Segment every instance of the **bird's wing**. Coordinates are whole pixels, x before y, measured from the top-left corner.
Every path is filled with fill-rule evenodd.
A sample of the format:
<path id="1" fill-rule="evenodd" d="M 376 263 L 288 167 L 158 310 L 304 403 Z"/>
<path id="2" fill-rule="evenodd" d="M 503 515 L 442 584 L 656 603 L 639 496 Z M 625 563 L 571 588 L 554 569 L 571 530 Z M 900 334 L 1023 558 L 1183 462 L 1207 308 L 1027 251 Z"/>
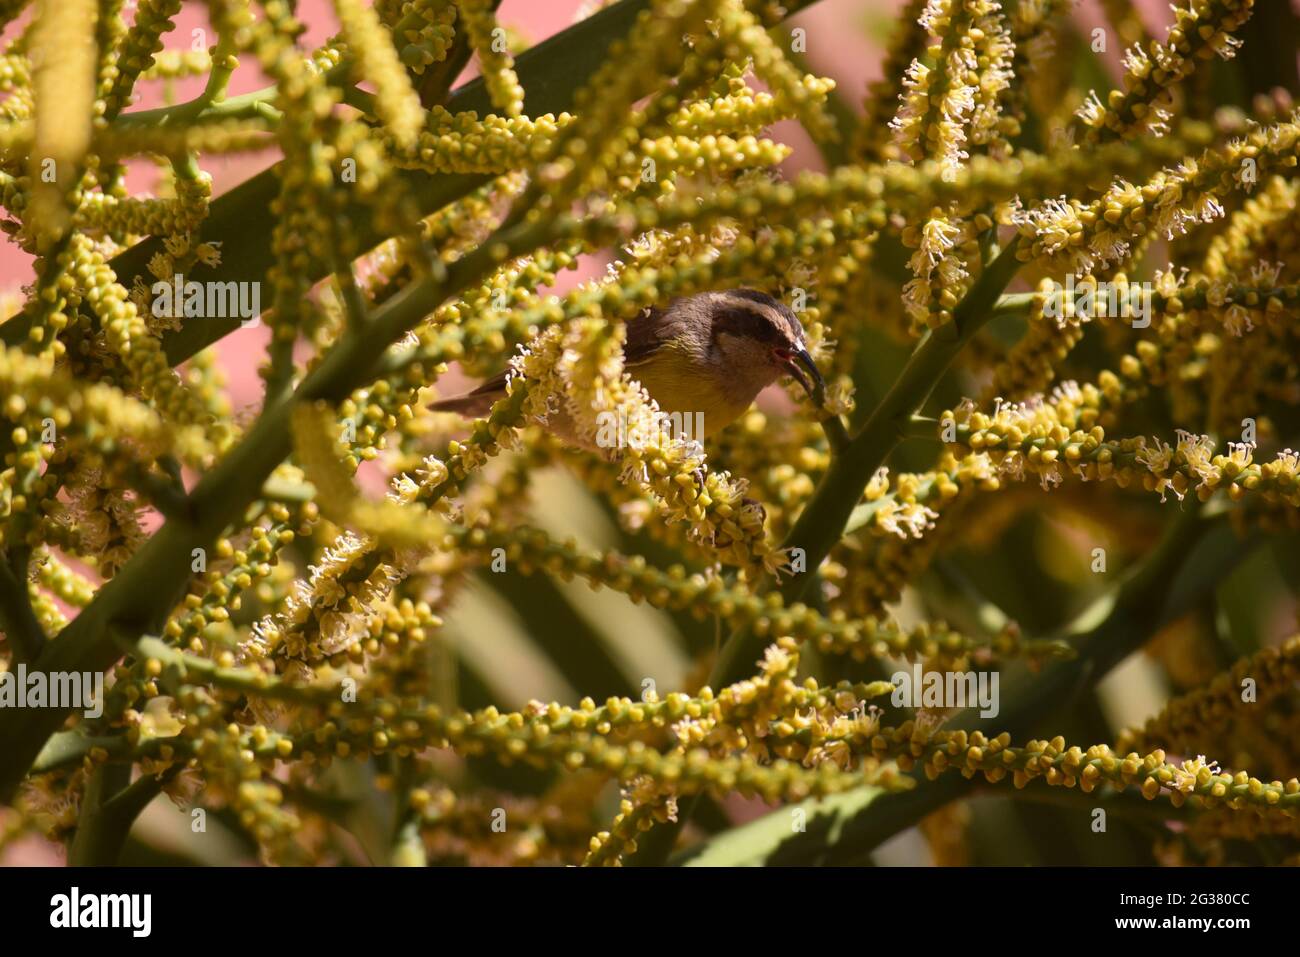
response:
<path id="1" fill-rule="evenodd" d="M 656 320 L 664 311 L 656 307 L 648 307 L 626 323 L 626 339 L 624 347 L 624 366 L 633 366 L 648 359 L 671 335 L 672 331 Z M 509 370 L 504 370 L 483 382 L 467 395 L 503 394 Z"/>
<path id="2" fill-rule="evenodd" d="M 625 367 L 632 368 L 644 362 L 671 337 L 671 331 L 657 320 L 663 311 L 655 307 L 648 307 L 626 323 L 627 336 L 624 348 Z M 484 415 L 498 399 L 504 396 L 507 377 L 511 373 L 508 368 L 486 380 L 468 393 L 435 401 L 430 407 L 435 410 L 456 412 L 465 415 Z"/>
<path id="3" fill-rule="evenodd" d="M 672 336 L 672 330 L 659 320 L 664 311 L 656 307 L 648 307 L 626 323 L 626 339 L 624 347 L 624 364 L 626 368 L 631 368 L 646 361 L 652 355 Z"/>

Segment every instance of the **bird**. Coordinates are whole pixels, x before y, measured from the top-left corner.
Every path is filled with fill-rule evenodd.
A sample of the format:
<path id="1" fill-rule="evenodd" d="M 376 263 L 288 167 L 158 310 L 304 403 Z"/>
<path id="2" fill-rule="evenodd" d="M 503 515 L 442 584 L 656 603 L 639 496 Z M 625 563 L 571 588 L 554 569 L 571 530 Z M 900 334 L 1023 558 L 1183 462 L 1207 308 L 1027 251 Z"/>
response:
<path id="1" fill-rule="evenodd" d="M 704 292 L 675 299 L 665 307 L 649 306 L 627 322 L 623 366 L 673 422 L 695 424 L 693 439 L 713 436 L 742 415 L 763 389 L 789 374 L 820 407 L 826 385 L 808 349 L 802 325 L 788 305 L 767 294 L 747 287 L 728 290 Z M 494 403 L 506 395 L 506 370 L 469 392 L 435 401 L 429 408 L 470 417 L 485 416 Z M 571 444 L 592 448 L 592 437 L 577 435 L 570 419 L 562 412 L 548 420 L 548 429 Z"/>

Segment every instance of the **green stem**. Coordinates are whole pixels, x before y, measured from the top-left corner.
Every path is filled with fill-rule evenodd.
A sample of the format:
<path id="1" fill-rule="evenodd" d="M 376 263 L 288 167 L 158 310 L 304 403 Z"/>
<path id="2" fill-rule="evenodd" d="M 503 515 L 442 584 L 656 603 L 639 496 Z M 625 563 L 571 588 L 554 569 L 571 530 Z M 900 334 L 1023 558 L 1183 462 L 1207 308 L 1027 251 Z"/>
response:
<path id="1" fill-rule="evenodd" d="M 217 101 L 209 99 L 206 90 L 195 99 L 176 105 L 151 109 L 122 115 L 112 124 L 115 130 L 126 132 L 139 129 L 267 118 L 267 108 L 273 110 L 277 89 L 273 86 Z"/>
<path id="2" fill-rule="evenodd" d="M 133 766 L 126 764 L 100 764 L 93 770 L 86 786 L 77 827 L 68 854 L 68 863 L 73 866 L 104 866 L 116 863 L 122 847 L 137 816 L 162 789 L 165 779 L 146 774 L 133 783 L 129 782 Z"/>
<path id="3" fill-rule="evenodd" d="M 80 819 L 69 852 L 68 861 L 71 866 L 108 866 L 116 863 L 136 818 L 180 770 L 180 764 L 169 768 L 160 775 L 144 774 L 134 782 L 127 784 L 133 766 L 129 764 L 107 764 L 97 767 L 85 791 Z"/>
<path id="4" fill-rule="evenodd" d="M 84 734 L 79 731 L 58 732 L 50 737 L 33 763 L 31 770 L 33 774 L 39 774 L 60 769 L 81 762 L 84 757 L 96 748 L 103 749 L 105 753 L 112 755 L 123 747 L 125 739 L 119 736 L 93 736 Z"/>
<path id="5" fill-rule="evenodd" d="M 15 574 L 8 557 L 0 552 L 0 622 L 12 648 L 14 664 L 32 662 L 38 657 L 46 641 L 44 632 L 33 611 L 25 581 L 20 580 Z"/>
<path id="6" fill-rule="evenodd" d="M 833 454 L 842 454 L 848 447 L 851 440 L 843 419 L 840 415 L 832 415 L 820 422 Z"/>
<path id="7" fill-rule="evenodd" d="M 1006 316 L 1026 317 L 1037 293 L 1016 293 L 1001 296 L 993 308 L 991 318 L 995 319 Z"/>
<path id="8" fill-rule="evenodd" d="M 235 37 L 227 31 L 220 31 L 217 44 L 211 57 L 211 69 L 204 89 L 198 100 L 206 105 L 221 103 L 225 98 L 229 83 L 238 64 Z"/>
<path id="9" fill-rule="evenodd" d="M 391 866 L 418 867 L 427 866 L 428 860 L 420 828 L 420 814 L 411 808 L 410 795 L 416 783 L 417 764 L 413 759 L 392 755 L 393 771 L 398 781 L 393 821 L 394 825 L 388 862 Z"/>
<path id="10" fill-rule="evenodd" d="M 263 698 L 304 704 L 327 705 L 339 699 L 339 690 L 334 687 L 306 686 L 292 684 L 251 669 L 225 668 L 210 659 L 188 654 L 171 647 L 156 637 L 144 637 L 135 642 L 127 643 L 132 653 L 143 658 L 156 659 L 166 667 L 174 669 L 183 678 L 197 677 L 201 682 Z"/>
<path id="11" fill-rule="evenodd" d="M 183 484 L 170 476 L 164 477 L 150 471 L 146 465 L 135 461 L 128 461 L 124 468 L 127 483 L 144 497 L 164 518 L 174 518 L 186 515 L 189 505 Z"/>
<path id="12" fill-rule="evenodd" d="M 942 425 L 941 420 L 926 416 L 915 415 L 910 418 L 904 429 L 905 438 L 939 441 Z"/>
<path id="13" fill-rule="evenodd" d="M 1159 822 L 1191 820 L 1194 809 L 1187 805 L 1177 807 L 1165 800 L 1149 800 L 1132 791 L 1111 791 L 1107 793 L 1086 793 L 1075 788 L 1035 786 L 1022 789 L 1001 789 L 991 785 L 982 785 L 975 788 L 974 797 L 1009 797 L 1016 800 L 1053 806 L 1088 813 L 1099 807 L 1122 819 Z"/>

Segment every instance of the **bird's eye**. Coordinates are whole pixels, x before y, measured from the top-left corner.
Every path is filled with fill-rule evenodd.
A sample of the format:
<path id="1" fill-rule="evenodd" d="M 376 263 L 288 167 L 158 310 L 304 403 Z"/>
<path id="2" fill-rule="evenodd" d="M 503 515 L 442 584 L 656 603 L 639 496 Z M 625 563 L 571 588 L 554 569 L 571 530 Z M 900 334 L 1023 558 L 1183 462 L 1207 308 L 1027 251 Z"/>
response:
<path id="1" fill-rule="evenodd" d="M 783 362 L 787 362 L 793 360 L 793 353 L 790 349 L 777 347 L 773 351 L 774 356 Z"/>

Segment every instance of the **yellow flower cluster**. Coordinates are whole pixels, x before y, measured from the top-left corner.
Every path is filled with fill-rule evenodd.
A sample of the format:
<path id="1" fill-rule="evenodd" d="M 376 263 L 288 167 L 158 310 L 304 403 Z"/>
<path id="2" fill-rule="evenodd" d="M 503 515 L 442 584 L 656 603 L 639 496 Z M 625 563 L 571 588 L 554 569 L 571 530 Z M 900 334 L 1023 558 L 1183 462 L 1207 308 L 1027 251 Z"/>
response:
<path id="1" fill-rule="evenodd" d="M 77 259 L 72 272 L 84 292 L 85 301 L 100 319 L 107 344 L 118 356 L 129 371 L 131 385 L 154 404 L 161 415 L 169 422 L 204 430 L 206 442 L 211 448 L 222 450 L 231 439 L 229 428 L 223 423 L 213 423 L 210 415 L 183 384 L 170 366 L 158 340 L 151 332 L 109 266 L 87 238 L 79 235 L 73 238 L 73 248 Z"/>
<path id="2" fill-rule="evenodd" d="M 793 98 L 749 90 L 742 82 L 741 89 L 723 96 L 686 103 L 665 121 L 669 128 L 680 136 L 697 137 L 711 134 L 715 135 L 745 133 L 754 134 L 780 120 L 790 118 Z M 824 102 L 834 88 L 834 82 L 826 78 L 809 75 L 795 78 L 804 91 L 799 101 Z"/>
<path id="3" fill-rule="evenodd" d="M 1172 88 L 1195 70 L 1197 62 L 1217 55 L 1229 60 L 1241 43 L 1231 34 L 1252 15 L 1253 0 L 1192 0 L 1185 6 L 1173 6 L 1174 20 L 1163 45 L 1151 41 L 1145 51 L 1138 42 L 1126 51 L 1124 89 L 1112 91 L 1106 104 L 1102 104 L 1094 91 L 1078 113 L 1090 142 L 1132 136 L 1143 132 L 1166 133 L 1173 106 Z"/>
<path id="4" fill-rule="evenodd" d="M 733 61 L 747 56 L 752 62 L 755 73 L 765 81 L 780 102 L 787 104 L 814 137 L 834 140 L 837 136 L 834 121 L 824 109 L 825 95 L 834 84 L 824 80 L 816 86 L 810 86 L 773 41 L 761 23 L 740 0 L 727 0 L 721 4 L 716 21 L 718 39 L 724 47 L 724 57 Z"/>
<path id="5" fill-rule="evenodd" d="M 648 565 L 642 557 L 584 551 L 571 542 L 555 542 L 539 529 L 499 527 L 449 531 L 456 548 L 479 553 L 502 549 L 508 562 L 518 562 L 524 574 L 540 568 L 566 579 L 577 575 L 592 585 L 610 588 L 657 607 L 689 612 L 698 617 L 714 616 L 734 626 L 749 626 L 762 636 L 788 636 L 813 643 L 821 652 L 846 654 L 859 661 L 886 656 L 959 662 L 974 658 L 984 661 L 1022 657 L 1033 662 L 1070 655 L 1068 647 L 1058 642 L 1027 640 L 1009 632 L 989 646 L 963 635 L 940 622 L 906 630 L 887 618 L 849 619 L 839 614 L 825 616 L 800 604 L 786 609 L 775 592 L 761 598 L 739 588 L 729 587 L 720 577 L 689 573 L 679 564 L 664 571 Z"/>
<path id="6" fill-rule="evenodd" d="M 420 168 L 432 172 L 477 173 L 503 173 L 516 168 L 526 159 L 543 153 L 553 141 L 559 129 L 573 121 L 569 114 L 508 118 L 491 115 L 480 120 L 473 113 L 452 115 L 439 106 L 429 111 L 427 123 L 405 153 L 394 143 L 393 163 L 401 168 Z"/>
<path id="7" fill-rule="evenodd" d="M 76 0 L 60 7 L 44 2 L 32 27 L 32 47 L 53 54 L 41 57 L 31 75 L 29 94 L 36 111 L 31 148 L 27 164 L 33 185 L 26 214 L 28 228 L 40 243 L 58 240 L 68 225 L 72 193 L 79 185 L 83 162 L 90 143 L 95 85 L 95 55 L 94 32 L 97 16 L 96 5 L 88 0 Z"/>
<path id="8" fill-rule="evenodd" d="M 1129 729 L 1120 735 L 1116 745 L 1122 750 L 1136 750 L 1150 747 L 1157 743 L 1172 750 L 1183 751 L 1196 748 L 1207 730 L 1220 729 L 1245 708 L 1268 704 L 1270 700 L 1285 693 L 1300 673 L 1300 637 L 1293 637 L 1281 646 L 1267 648 L 1253 656 L 1239 661 L 1228 670 L 1216 675 L 1208 685 L 1168 702 L 1158 715 L 1151 718 L 1139 729 Z"/>
<path id="9" fill-rule="evenodd" d="M 919 22 L 929 0 L 910 0 L 901 11 L 884 58 L 881 63 L 881 78 L 868 85 L 864 106 L 865 115 L 862 124 L 857 128 L 854 148 L 856 155 L 865 161 L 876 162 L 901 159 L 903 155 L 894 136 L 887 139 L 877 136 L 877 130 L 888 122 L 898 108 L 898 101 L 911 63 L 917 60 L 925 50 L 930 33 Z"/>
<path id="10" fill-rule="evenodd" d="M 1226 491 L 1233 501 L 1256 494 L 1266 501 L 1300 505 L 1300 455 L 1287 448 L 1270 461 L 1256 464 L 1251 443 L 1227 443 L 1227 454 L 1219 454 L 1211 437 L 1180 430 L 1173 445 L 1159 438 L 1107 439 L 1101 426 L 1094 424 L 1102 395 L 1095 387 L 1066 383 L 1045 398 L 1040 395 L 1021 403 L 1000 404 L 992 415 L 967 406 L 944 414 L 954 424 L 955 440 L 961 452 L 985 452 L 1000 474 L 1020 481 L 1034 475 L 1046 490 L 1059 484 L 1071 473 L 1086 481 L 1113 481 L 1123 488 L 1135 482 L 1163 497 L 1170 491 L 1180 500 L 1190 491 L 1203 502 L 1219 490 Z M 1119 380 L 1109 372 L 1103 376 L 1102 390 L 1119 392 Z"/>
<path id="11" fill-rule="evenodd" d="M 181 9 L 183 0 L 141 0 L 137 7 L 131 28 L 123 39 L 119 55 L 112 63 L 113 74 L 110 89 L 101 93 L 104 103 L 104 116 L 110 120 L 117 116 L 128 103 L 135 83 L 143 74 L 154 66 L 156 57 L 163 49 L 162 35 L 175 28 L 174 19 Z"/>
<path id="12" fill-rule="evenodd" d="M 0 712 L 0 797 L 22 785 L 20 812 L 0 824 L 0 843 L 33 830 L 70 843 L 76 864 L 122 842 L 113 791 L 124 770 L 131 796 L 222 809 L 269 863 L 348 859 L 330 766 L 358 762 L 392 798 L 391 863 L 637 863 L 663 861 L 702 797 L 795 802 L 865 787 L 888 793 L 896 827 L 916 824 L 935 806 L 931 780 L 950 770 L 997 785 L 1133 789 L 1188 825 L 1164 836 L 1162 860 L 1197 851 L 1232 860 L 1231 836 L 1296 835 L 1296 763 L 1296 642 L 1268 646 L 1202 683 L 1178 617 L 1201 614 L 1170 581 L 1226 582 L 1241 548 L 1196 548 L 1227 513 L 1242 536 L 1300 523 L 1300 458 L 1294 433 L 1300 121 L 1284 95 L 1221 111 L 1196 62 L 1232 53 L 1251 0 L 1187 0 L 1163 43 L 1148 43 L 1127 2 L 1103 5 L 1128 50 L 1123 89 L 1085 101 L 1054 49 L 1079 50 L 1063 0 L 911 0 L 858 122 L 793 55 L 804 50 L 783 19 L 807 4 L 720 0 L 633 0 L 530 49 L 486 0 L 334 0 L 340 33 L 311 50 L 290 0 L 210 0 L 211 49 L 163 50 L 183 4 L 41 0 L 0 51 L 0 202 L 36 279 L 0 309 L 0 671 L 58 663 L 112 676 L 99 717 Z M 683 296 L 744 287 L 789 303 L 827 387 L 770 393 L 706 441 L 650 426 L 673 397 L 649 393 L 625 363 L 628 323 Z M 1143 726 L 1088 748 L 942 727 L 961 702 L 897 704 L 890 667 L 1007 672 L 1005 713 L 1034 728 L 1066 685 L 1084 690 L 1158 631 L 1157 655 L 1186 689 Z M 161 307 L 151 290 L 175 280 L 265 284 L 266 388 L 256 408 L 235 412 L 217 342 L 238 323 Z M 862 857 L 860 828 L 791 830 L 783 822 L 708 841 L 717 855 L 760 859 L 774 832 L 782 855 Z M 428 407 L 453 364 L 473 378 L 507 371 L 505 391 L 477 422 Z M 215 155 L 273 145 L 281 161 L 215 199 L 207 167 Z M 1079 575 L 1075 516 L 1139 567 L 1124 576 Z M 811 134 L 828 171 L 781 174 L 793 148 L 768 129 L 793 118 Z M 942 861 L 971 856 L 959 804 L 921 825 Z M 128 184 L 126 159 L 148 154 L 161 179 L 149 194 Z M 233 74 L 253 67 L 272 85 L 229 97 Z M 648 604 L 635 635 L 604 603 Z M 1149 294 L 1143 324 L 1109 306 Z M 162 85 L 162 107 L 134 108 L 143 83 Z M 172 102 L 180 77 L 206 77 L 193 100 Z M 570 285 L 565 270 L 607 262 L 604 274 Z M 452 89 L 472 56 L 483 82 Z M 1219 633 L 1222 652 L 1254 637 Z M 0 3 L 6 25 L 25 5 Z"/>
<path id="13" fill-rule="evenodd" d="M 1201 806 L 1238 809 L 1250 806 L 1281 809 L 1292 815 L 1300 802 L 1300 780 L 1263 782 L 1243 772 L 1230 775 L 1202 757 L 1175 763 L 1167 760 L 1166 752 L 1158 749 L 1144 756 L 1132 751 L 1123 755 L 1102 744 L 1088 748 L 1068 747 L 1061 736 L 1048 741 L 1030 741 L 1022 747 L 1012 746 L 1009 734 L 990 738 L 978 732 L 939 732 L 920 745 L 912 729 L 905 725 L 891 734 L 878 734 L 871 741 L 871 753 L 881 758 L 899 752 L 900 766 L 906 766 L 908 755 L 922 762 L 926 773 L 931 779 L 952 768 L 968 776 L 980 772 L 992 784 L 1009 777 L 1019 789 L 1040 778 L 1050 786 L 1077 787 L 1086 794 L 1107 783 L 1121 788 L 1136 787 L 1147 801 L 1162 795 L 1179 808 L 1191 797 L 1198 798 Z"/>
<path id="14" fill-rule="evenodd" d="M 403 63 L 417 76 L 423 76 L 431 64 L 445 62 L 455 36 L 456 5 L 438 0 L 407 0 L 401 3 L 375 4 L 392 28 L 395 46 Z"/>
<path id="15" fill-rule="evenodd" d="M 211 54 L 206 50 L 163 50 L 154 53 L 149 66 L 141 72 L 141 80 L 172 80 L 207 74 L 212 68 Z"/>
<path id="16" fill-rule="evenodd" d="M 344 453 L 336 436 L 339 430 L 337 419 L 324 406 L 301 404 L 294 409 L 294 427 L 295 453 L 305 475 L 315 486 L 316 499 L 327 518 L 357 528 L 372 538 L 398 548 L 418 547 L 439 534 L 443 524 L 421 507 L 401 505 L 402 497 L 414 497 L 414 488 L 405 496 L 399 492 L 396 500 L 373 502 L 362 499 L 343 461 Z"/>
<path id="17" fill-rule="evenodd" d="M 1013 218 L 1021 234 L 1029 239 L 1016 254 L 1025 262 L 1034 261 L 1055 271 L 1082 274 L 1128 257 L 1132 244 L 1151 234 L 1169 240 L 1183 235 L 1193 224 L 1213 222 L 1223 216 L 1223 200 L 1274 172 L 1294 167 L 1300 154 L 1300 128 L 1292 121 L 1252 130 L 1244 139 L 1236 140 L 1219 149 L 1208 149 L 1197 159 L 1187 159 L 1176 168 L 1163 170 L 1140 187 L 1119 179 L 1097 201 L 1085 204 L 1077 200 L 1052 200 L 1036 208 L 1017 212 Z"/>
<path id="18" fill-rule="evenodd" d="M 486 0 L 470 0 L 461 6 L 461 21 L 470 44 L 476 54 L 492 102 L 505 116 L 513 118 L 521 116 L 524 104 L 524 91 L 515 74 L 513 60 L 505 41 L 505 32 L 497 23 L 491 7 Z"/>
<path id="19" fill-rule="evenodd" d="M 931 49 L 935 65 L 929 67 L 917 56 L 907 69 L 899 109 L 890 125 L 900 150 L 913 160 L 936 159 L 942 176 L 951 176 L 969 155 L 964 148 L 967 142 L 988 145 L 998 126 L 1000 94 L 1009 86 L 1009 60 L 1012 50 L 997 0 L 931 0 L 917 19 L 923 30 L 941 41 Z"/>
<path id="20" fill-rule="evenodd" d="M 628 782 L 644 777 L 687 794 L 708 790 L 796 800 L 868 783 L 887 788 L 908 788 L 891 764 L 870 762 L 853 775 L 840 772 L 830 765 L 809 769 L 784 761 L 761 763 L 745 755 L 718 759 L 696 743 L 693 729 L 730 728 L 764 720 L 765 678 L 728 689 L 717 700 L 706 694 L 698 702 L 678 694 L 658 707 L 611 699 L 603 711 L 588 699 L 578 709 L 566 710 L 534 703 L 524 712 L 501 713 L 495 708 L 447 714 L 434 706 L 405 711 L 367 690 L 352 704 L 342 701 L 333 686 L 292 684 L 258 670 L 234 667 L 173 650 L 152 638 L 146 642 L 146 671 L 163 683 L 173 674 L 206 680 L 216 689 L 296 703 L 304 708 L 285 733 L 257 723 L 250 728 L 206 726 L 203 716 L 212 714 L 215 700 L 208 694 L 205 706 L 194 708 L 194 690 L 186 691 L 174 702 L 196 715 L 190 722 L 141 721 L 137 710 L 133 731 L 111 749 L 84 752 L 90 760 L 105 760 L 126 749 L 154 762 L 185 758 L 206 771 L 255 781 L 278 760 L 293 758 L 327 765 L 335 758 L 353 758 L 367 753 L 408 755 L 429 745 L 453 748 L 465 754 L 499 754 L 536 764 L 557 757 L 571 771 L 586 767 Z M 637 712 L 648 712 L 658 724 L 674 720 L 686 746 L 667 756 L 615 730 L 647 719 Z M 774 647 L 768 656 L 768 672 L 783 664 L 778 700 L 825 708 L 827 694 L 793 685 L 787 669 L 796 659 Z M 285 814 L 272 808 L 281 802 L 273 794 L 256 789 L 234 801 L 269 806 L 257 813 Z M 859 689 L 844 687 L 833 694 L 843 704 Z M 606 710 L 618 724 L 601 719 Z M 72 753 L 59 760 L 77 760 Z"/>
<path id="21" fill-rule="evenodd" d="M 211 184 L 206 179 L 193 182 L 181 180 L 177 185 L 177 197 L 173 199 L 120 199 L 108 194 L 89 194 L 78 211 L 77 220 L 79 226 L 102 231 L 114 237 L 133 237 L 151 235 L 169 236 L 173 234 L 186 233 L 196 228 L 205 216 Z"/>
<path id="22" fill-rule="evenodd" d="M 173 446 L 181 438 L 170 429 L 154 407 L 141 402 L 104 383 L 81 385 L 62 370 L 53 368 L 45 361 L 27 356 L 17 349 L 8 349 L 0 354 L 0 380 L 6 389 L 5 412 L 14 419 L 30 413 L 49 420 L 53 429 L 77 429 L 93 441 L 111 441 L 133 446 L 142 454 L 155 454 Z M 195 449 L 201 447 L 202 435 L 187 431 L 183 441 Z"/>
<path id="23" fill-rule="evenodd" d="M 975 231 L 989 226 L 986 216 L 973 223 L 960 219 L 952 220 L 942 209 L 936 208 L 929 219 L 920 228 L 908 227 L 902 238 L 905 245 L 916 250 L 908 264 L 916 277 L 905 285 L 903 291 L 904 306 L 913 321 L 915 331 L 941 326 L 952 318 L 952 310 L 960 302 L 966 287 L 969 274 L 966 265 L 976 254 Z"/>
<path id="24" fill-rule="evenodd" d="M 387 130 L 400 148 L 409 149 L 423 124 L 424 112 L 410 78 L 399 59 L 390 37 L 374 9 L 358 0 L 333 0 L 342 30 L 359 76 L 365 77 L 375 85 L 377 110 Z"/>

